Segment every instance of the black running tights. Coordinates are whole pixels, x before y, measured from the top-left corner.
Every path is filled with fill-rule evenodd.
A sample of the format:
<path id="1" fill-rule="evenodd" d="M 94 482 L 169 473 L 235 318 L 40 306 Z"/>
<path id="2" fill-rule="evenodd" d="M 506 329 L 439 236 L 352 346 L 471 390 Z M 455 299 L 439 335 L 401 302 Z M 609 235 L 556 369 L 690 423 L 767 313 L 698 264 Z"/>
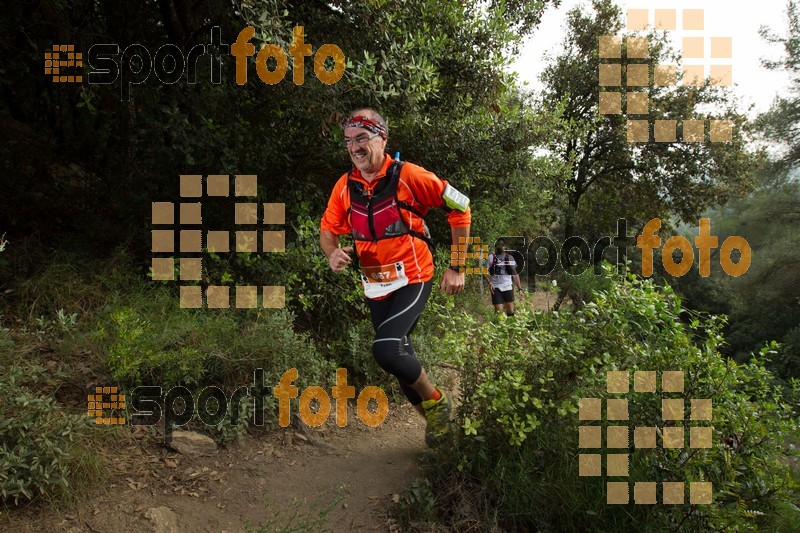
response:
<path id="1" fill-rule="evenodd" d="M 396 377 L 405 396 L 414 405 L 419 405 L 423 399 L 409 386 L 417 381 L 422 371 L 422 367 L 415 355 L 410 336 L 423 310 L 431 291 L 432 281 L 422 283 L 409 284 L 393 292 L 382 300 L 367 299 L 375 332 L 375 337 L 372 347 L 374 357 L 379 366 Z"/>

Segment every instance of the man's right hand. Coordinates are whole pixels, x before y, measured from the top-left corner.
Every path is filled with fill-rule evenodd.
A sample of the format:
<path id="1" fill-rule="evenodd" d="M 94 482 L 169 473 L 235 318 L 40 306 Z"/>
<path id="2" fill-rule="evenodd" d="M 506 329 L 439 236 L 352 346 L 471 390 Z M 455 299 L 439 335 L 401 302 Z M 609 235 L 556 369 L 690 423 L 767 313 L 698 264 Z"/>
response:
<path id="1" fill-rule="evenodd" d="M 353 250 L 353 246 L 348 246 L 343 248 L 336 248 L 328 258 L 330 268 L 335 272 L 342 272 L 352 261 L 349 255 Z"/>

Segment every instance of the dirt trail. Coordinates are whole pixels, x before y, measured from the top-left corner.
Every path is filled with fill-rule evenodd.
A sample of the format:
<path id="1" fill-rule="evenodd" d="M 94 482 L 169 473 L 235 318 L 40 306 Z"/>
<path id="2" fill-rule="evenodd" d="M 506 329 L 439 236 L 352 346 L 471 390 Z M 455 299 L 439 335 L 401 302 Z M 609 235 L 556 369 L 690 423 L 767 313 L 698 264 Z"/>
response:
<path id="1" fill-rule="evenodd" d="M 409 404 L 390 406 L 388 418 L 378 428 L 370 428 L 360 422 L 355 412 L 349 412 L 347 428 L 338 428 L 332 420 L 321 428 L 308 430 L 311 440 L 294 427 L 250 435 L 211 456 L 184 456 L 158 445 L 159 439 L 138 428 L 128 440 L 120 443 L 112 460 L 115 469 L 91 499 L 68 511 L 44 510 L 38 507 L 9 510 L 0 509 L 0 531 L 42 532 L 46 531 L 93 532 L 143 531 L 170 532 L 174 531 L 235 532 L 264 527 L 269 531 L 286 526 L 303 527 L 316 531 L 399 531 L 393 516 L 400 494 L 410 488 L 414 478 L 422 476 L 420 457 L 424 451 L 424 421 Z M 547 310 L 555 297 L 539 292 L 525 296 L 519 304 Z M 442 388 L 452 396 L 457 395 L 457 376 L 449 371 Z"/>
<path id="2" fill-rule="evenodd" d="M 0 531 L 73 531 L 106 532 L 131 531 L 177 531 L 232 532 L 267 526 L 268 531 L 289 525 L 310 527 L 314 530 L 350 531 L 355 530 L 389 531 L 397 529 L 391 514 L 400 493 L 410 487 L 414 477 L 421 476 L 419 458 L 424 449 L 424 421 L 409 405 L 391 406 L 387 420 L 377 428 L 366 427 L 351 412 L 348 428 L 339 428 L 333 423 L 308 432 L 317 445 L 303 439 L 302 433 L 289 428 L 246 438 L 210 457 L 186 457 L 158 446 L 153 437 L 143 433 L 120 449 L 114 463 L 117 471 L 93 499 L 68 512 L 26 509 L 0 514 Z M 164 506 L 174 513 L 153 510 Z"/>

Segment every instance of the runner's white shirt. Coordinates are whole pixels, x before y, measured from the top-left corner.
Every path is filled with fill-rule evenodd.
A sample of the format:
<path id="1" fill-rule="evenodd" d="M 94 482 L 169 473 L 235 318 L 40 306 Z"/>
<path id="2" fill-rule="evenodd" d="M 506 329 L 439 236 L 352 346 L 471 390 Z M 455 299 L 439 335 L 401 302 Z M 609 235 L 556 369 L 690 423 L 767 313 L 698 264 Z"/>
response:
<path id="1" fill-rule="evenodd" d="M 508 274 L 508 267 L 516 268 L 517 264 L 513 257 L 505 251 L 499 258 L 494 254 L 490 254 L 487 261 L 487 266 L 490 276 L 490 282 L 493 288 L 503 291 L 513 290 L 513 284 L 512 275 Z"/>

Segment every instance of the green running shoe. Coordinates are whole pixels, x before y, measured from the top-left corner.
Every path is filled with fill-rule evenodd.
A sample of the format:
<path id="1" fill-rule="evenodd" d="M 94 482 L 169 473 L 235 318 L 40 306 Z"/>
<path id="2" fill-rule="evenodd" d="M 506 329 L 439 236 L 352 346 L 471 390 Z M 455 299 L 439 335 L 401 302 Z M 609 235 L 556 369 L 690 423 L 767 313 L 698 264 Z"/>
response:
<path id="1" fill-rule="evenodd" d="M 421 403 L 427 424 L 425 435 L 426 444 L 430 447 L 432 447 L 439 443 L 450 432 L 450 417 L 451 407 L 449 399 L 443 392 L 439 391 L 442 396 L 437 400 L 425 400 Z"/>

